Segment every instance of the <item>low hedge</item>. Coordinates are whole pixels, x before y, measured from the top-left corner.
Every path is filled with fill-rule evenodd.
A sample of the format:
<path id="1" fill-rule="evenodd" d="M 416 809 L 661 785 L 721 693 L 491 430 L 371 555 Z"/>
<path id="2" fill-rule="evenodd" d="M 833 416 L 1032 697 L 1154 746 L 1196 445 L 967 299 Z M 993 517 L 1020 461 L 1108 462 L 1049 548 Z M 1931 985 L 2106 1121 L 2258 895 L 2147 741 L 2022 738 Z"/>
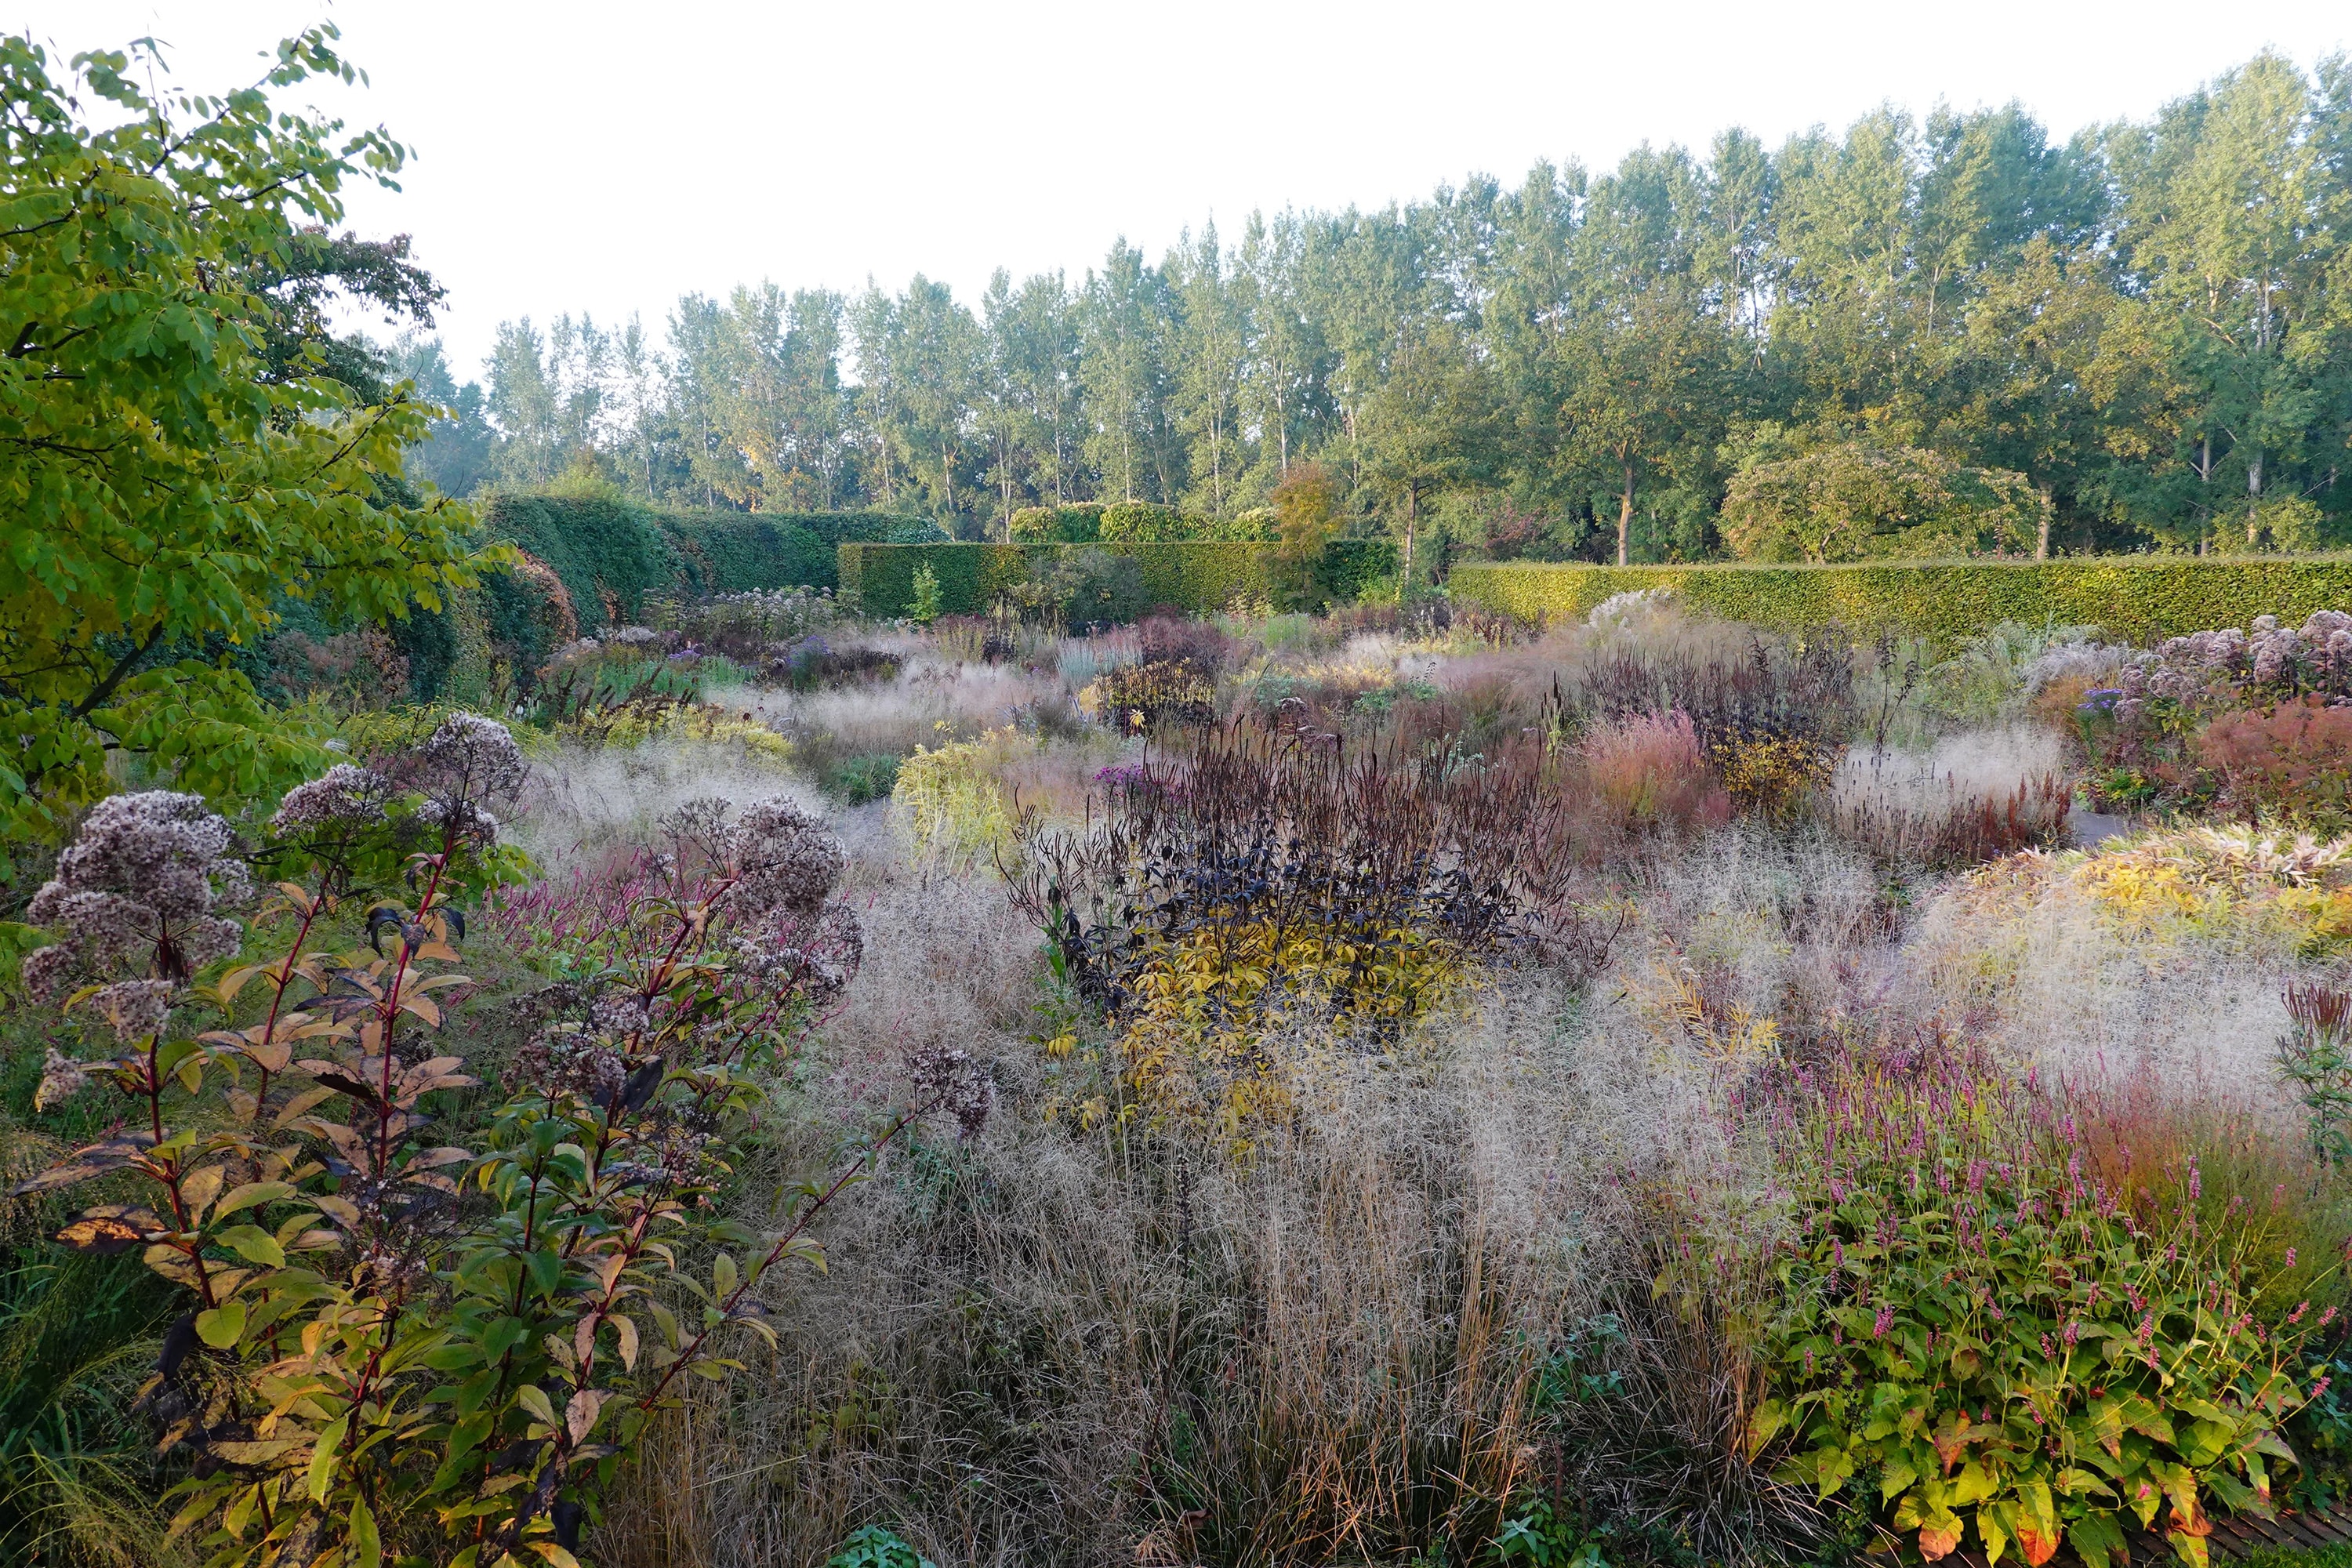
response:
<path id="1" fill-rule="evenodd" d="M 845 543 L 838 548 L 838 582 L 844 595 L 855 592 L 866 614 L 886 617 L 904 616 L 913 608 L 915 574 L 928 563 L 939 582 L 943 613 L 966 614 L 985 611 L 1003 593 L 1031 576 L 1038 562 L 1072 549 L 1097 548 L 1134 558 L 1142 571 L 1145 601 L 1204 615 L 1221 611 L 1239 597 L 1277 599 L 1284 588 L 1274 545 L 1246 542 L 1183 542 L 1086 545 L 1050 543 L 902 545 Z M 1356 597 L 1371 583 L 1395 569 L 1395 546 L 1387 540 L 1339 540 L 1327 546 L 1318 575 L 1337 600 Z"/>
<path id="2" fill-rule="evenodd" d="M 1969 561 L 1809 565 L 1719 564 L 1619 567 L 1470 562 L 1454 566 L 1449 580 L 1452 595 L 1525 617 L 1580 618 L 1619 592 L 1669 586 L 1687 604 L 1733 620 L 1796 627 L 1837 622 L 1858 627 L 1888 626 L 1940 642 L 1957 641 L 2001 623 L 2095 625 L 2110 638 L 2146 644 L 2201 629 L 2244 625 L 2264 612 L 2295 623 L 2316 609 L 2352 607 L 2352 554 L 2305 556 L 2067 558 L 2044 562 Z"/>

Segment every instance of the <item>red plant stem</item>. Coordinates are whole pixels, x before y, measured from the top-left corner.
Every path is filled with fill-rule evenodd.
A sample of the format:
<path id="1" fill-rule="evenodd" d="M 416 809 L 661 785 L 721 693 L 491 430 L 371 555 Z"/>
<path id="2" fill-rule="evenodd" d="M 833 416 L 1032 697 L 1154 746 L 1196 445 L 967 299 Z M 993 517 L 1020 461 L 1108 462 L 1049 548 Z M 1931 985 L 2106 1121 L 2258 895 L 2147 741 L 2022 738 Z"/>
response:
<path id="1" fill-rule="evenodd" d="M 400 992 L 413 959 L 415 945 L 408 932 L 410 924 L 420 924 L 434 906 L 446 868 L 455 849 L 456 831 L 454 823 L 445 827 L 443 852 L 432 859 L 432 872 L 423 897 L 415 910 L 415 922 L 404 922 L 400 949 L 381 1007 L 383 1058 L 379 1103 L 377 1107 L 377 1178 L 383 1179 L 388 1172 L 391 1133 L 394 1034 L 399 1010 Z"/>
<path id="2" fill-rule="evenodd" d="M 271 976 L 274 987 L 273 997 L 264 1026 L 260 1045 L 265 1047 L 271 1044 L 286 991 L 290 987 L 294 968 L 317 915 L 319 905 L 315 900 L 306 906 L 296 935 L 285 959 Z M 255 1118 L 258 1121 L 268 1094 L 270 1073 L 268 1065 L 257 1063 L 260 1075 L 256 1097 Z"/>
<path id="3" fill-rule="evenodd" d="M 656 1384 L 637 1401 L 638 1409 L 649 1409 L 680 1370 L 695 1362 L 709 1335 L 730 1320 L 728 1315 L 814 1219 L 847 1186 L 870 1157 L 877 1155 L 929 1107 L 909 1108 L 874 1144 L 867 1155 L 851 1163 L 835 1179 L 831 1185 L 796 1215 L 792 1226 L 778 1237 L 758 1270 L 747 1271 L 740 1284 L 720 1304 L 721 1321 L 702 1330 L 668 1366 Z"/>

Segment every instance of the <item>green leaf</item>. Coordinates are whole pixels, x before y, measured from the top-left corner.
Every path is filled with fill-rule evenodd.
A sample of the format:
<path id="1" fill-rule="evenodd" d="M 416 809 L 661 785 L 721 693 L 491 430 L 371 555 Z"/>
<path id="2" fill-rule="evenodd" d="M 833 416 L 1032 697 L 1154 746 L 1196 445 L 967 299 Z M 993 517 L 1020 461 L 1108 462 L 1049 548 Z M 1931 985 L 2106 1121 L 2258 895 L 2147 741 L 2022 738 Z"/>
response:
<path id="1" fill-rule="evenodd" d="M 547 1394 L 535 1384 L 526 1384 L 517 1392 L 517 1401 L 532 1417 L 551 1430 L 561 1430 L 562 1426 Z"/>
<path id="2" fill-rule="evenodd" d="M 2095 1510 L 2073 1521 L 2067 1531 L 2067 1540 L 2086 1568 L 2107 1568 L 2111 1559 L 2119 1558 L 2125 1550 L 2126 1543 L 2123 1531 L 2112 1514 Z"/>
<path id="3" fill-rule="evenodd" d="M 206 1345 L 217 1350 L 226 1350 L 235 1346 L 244 1332 L 247 1318 L 247 1306 L 241 1302 L 233 1302 L 222 1307 L 200 1312 L 195 1319 L 196 1333 Z"/>
<path id="4" fill-rule="evenodd" d="M 247 1224 L 231 1226 L 216 1234 L 215 1240 L 231 1247 L 249 1262 L 270 1268 L 282 1268 L 285 1262 L 284 1253 L 275 1237 L 258 1226 Z"/>
<path id="5" fill-rule="evenodd" d="M 324 1502 L 331 1490 L 336 1457 L 348 1426 L 349 1416 L 343 1416 L 331 1422 L 320 1434 L 307 1474 L 307 1485 L 310 1495 L 314 1501 Z"/>
<path id="6" fill-rule="evenodd" d="M 283 1201 L 293 1196 L 298 1190 L 289 1183 L 271 1181 L 246 1184 L 233 1190 L 219 1202 L 213 1213 L 216 1222 L 254 1205 Z"/>
<path id="7" fill-rule="evenodd" d="M 382 1548 L 374 1518 L 363 1498 L 353 1497 L 349 1520 L 349 1560 L 359 1568 L 382 1568 Z"/>

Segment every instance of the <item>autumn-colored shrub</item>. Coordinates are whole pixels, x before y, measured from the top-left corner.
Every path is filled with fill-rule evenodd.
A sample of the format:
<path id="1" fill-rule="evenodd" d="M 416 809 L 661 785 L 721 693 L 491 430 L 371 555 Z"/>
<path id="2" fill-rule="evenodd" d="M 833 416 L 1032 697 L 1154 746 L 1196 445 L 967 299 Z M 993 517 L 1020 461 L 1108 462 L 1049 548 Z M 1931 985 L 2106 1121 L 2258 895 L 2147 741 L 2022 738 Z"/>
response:
<path id="1" fill-rule="evenodd" d="M 2004 794 L 1963 791 L 1955 781 L 1946 780 L 1941 790 L 1882 791 L 1841 795 L 1832 802 L 1829 819 L 1841 834 L 1867 847 L 1881 862 L 1945 870 L 1980 865 L 2032 847 L 2058 844 L 2064 838 L 2074 797 L 2072 786 L 2054 773 L 2022 779 Z"/>
<path id="2" fill-rule="evenodd" d="M 2352 841 L 2240 826 L 2194 826 L 2110 841 L 2095 851 L 2022 851 L 1972 872 L 1959 891 L 1963 901 L 1981 905 L 2049 897 L 2063 891 L 2087 897 L 2095 911 L 2127 931 L 2280 942 L 2306 956 L 2325 956 L 2352 944 Z"/>
<path id="3" fill-rule="evenodd" d="M 2246 710 L 2227 712 L 2213 720 L 2197 738 L 2197 757 L 2205 768 L 2221 778 L 2221 803 L 2250 818 L 2265 810 L 2333 818 L 2344 817 L 2352 795 L 2352 706 L 2334 706 L 2318 695 L 2309 695 L 2264 710 Z"/>
<path id="4" fill-rule="evenodd" d="M 1214 725 L 1219 718 L 1215 676 L 1187 662 L 1165 660 L 1108 668 L 1080 697 L 1099 721 L 1132 734 L 1156 733 L 1164 730 Z"/>

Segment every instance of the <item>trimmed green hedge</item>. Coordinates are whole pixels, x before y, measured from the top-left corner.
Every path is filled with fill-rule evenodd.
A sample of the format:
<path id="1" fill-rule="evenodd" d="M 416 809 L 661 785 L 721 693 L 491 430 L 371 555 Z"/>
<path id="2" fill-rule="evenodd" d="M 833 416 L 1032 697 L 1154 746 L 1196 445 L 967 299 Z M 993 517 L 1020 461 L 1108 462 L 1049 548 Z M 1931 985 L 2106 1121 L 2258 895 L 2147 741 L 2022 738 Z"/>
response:
<path id="1" fill-rule="evenodd" d="M 1889 626 L 1948 643 L 2005 622 L 2097 625 L 2108 637 L 2144 644 L 2207 628 L 2239 626 L 2265 612 L 2296 623 L 2315 609 L 2352 607 L 2352 555 L 2320 556 L 2067 558 L 2045 562 L 1973 561 L 1822 565 L 1706 565 L 1613 567 L 1506 563 L 1461 563 L 1448 579 L 1453 596 L 1524 616 L 1580 617 L 1617 593 L 1664 586 L 1673 588 L 1685 603 L 1732 620 L 1802 627 L 1836 622 L 1858 627 Z"/>
<path id="2" fill-rule="evenodd" d="M 1006 590 L 1031 576 L 1035 562 L 1073 549 L 1100 549 L 1136 559 L 1143 575 L 1145 601 L 1202 614 L 1220 612 L 1237 597 L 1278 598 L 1280 578 L 1274 545 L 1241 541 L 1078 545 L 1050 543 L 908 545 L 845 543 L 839 547 L 838 583 L 845 595 L 855 591 L 866 614 L 886 617 L 904 616 L 913 605 L 913 578 L 928 563 L 940 582 L 941 611 L 956 615 L 984 611 Z M 1395 546 L 1387 540 L 1339 540 L 1327 546 L 1320 574 L 1338 598 L 1354 598 L 1371 582 L 1395 569 Z"/>
<path id="3" fill-rule="evenodd" d="M 661 511 L 623 501 L 551 497 L 499 497 L 484 510 L 483 532 L 488 538 L 510 541 L 549 566 L 564 584 L 583 633 L 640 616 L 646 596 L 673 594 L 688 596 L 803 585 L 837 587 L 837 545 L 888 538 L 893 530 L 925 525 L 921 519 L 880 512 L 757 513 Z"/>

